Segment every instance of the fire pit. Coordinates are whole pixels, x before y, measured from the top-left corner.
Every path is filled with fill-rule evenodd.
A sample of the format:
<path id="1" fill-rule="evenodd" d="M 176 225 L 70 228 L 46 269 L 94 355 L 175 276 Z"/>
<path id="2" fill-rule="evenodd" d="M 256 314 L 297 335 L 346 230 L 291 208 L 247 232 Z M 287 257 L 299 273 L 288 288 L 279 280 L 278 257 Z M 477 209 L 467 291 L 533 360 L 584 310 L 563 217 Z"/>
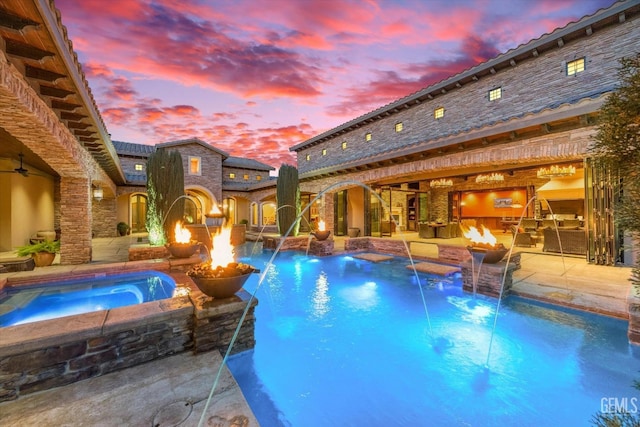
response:
<path id="1" fill-rule="evenodd" d="M 497 243 L 497 239 L 486 227 L 482 226 L 482 230 L 478 230 L 475 226 L 463 227 L 463 235 L 471 241 L 471 245 L 467 246 L 467 249 L 472 255 L 477 254 L 484 254 L 482 262 L 490 264 L 494 264 L 500 262 L 509 250 L 501 243 Z"/>
<path id="2" fill-rule="evenodd" d="M 231 227 L 223 227 L 217 235 L 213 236 L 213 246 L 210 252 L 210 261 L 194 266 L 186 273 L 201 291 L 206 295 L 215 298 L 229 298 L 239 291 L 248 278 L 256 269 L 247 264 L 235 262 L 234 257 L 235 248 L 231 243 Z"/>
<path id="3" fill-rule="evenodd" d="M 189 258 L 195 254 L 199 247 L 199 243 L 195 241 L 191 241 L 188 243 L 182 243 L 174 242 L 166 245 L 167 249 L 168 249 L 171 256 L 175 258 Z"/>
<path id="4" fill-rule="evenodd" d="M 316 239 L 320 241 L 325 240 L 329 237 L 330 233 L 330 230 L 326 230 L 325 227 L 325 222 L 321 219 L 318 223 L 318 229 L 310 234 L 315 236 Z"/>
<path id="5" fill-rule="evenodd" d="M 324 230 L 322 231 L 317 231 L 313 233 L 312 233 L 316 238 L 318 240 L 325 240 L 329 237 L 330 233 L 330 231 L 328 230 Z"/>
<path id="6" fill-rule="evenodd" d="M 191 240 L 191 234 L 189 230 L 185 228 L 183 228 L 181 222 L 177 222 L 174 231 L 175 237 L 175 241 L 166 245 L 167 248 L 172 256 L 176 258 L 188 258 L 194 255 L 199 248 L 198 242 Z"/>
<path id="7" fill-rule="evenodd" d="M 484 247 L 480 245 L 467 246 L 468 251 L 472 253 L 484 253 L 484 257 L 482 260 L 482 262 L 490 264 L 494 264 L 500 262 L 509 250 L 502 244 L 498 244 L 493 247 Z"/>
<path id="8" fill-rule="evenodd" d="M 211 297 L 220 299 L 231 297 L 240 290 L 249 277 L 255 270 L 251 265 L 240 263 L 229 263 L 226 267 L 218 266 L 212 269 L 210 261 L 196 266 L 189 270 L 187 274 L 204 294 Z"/>

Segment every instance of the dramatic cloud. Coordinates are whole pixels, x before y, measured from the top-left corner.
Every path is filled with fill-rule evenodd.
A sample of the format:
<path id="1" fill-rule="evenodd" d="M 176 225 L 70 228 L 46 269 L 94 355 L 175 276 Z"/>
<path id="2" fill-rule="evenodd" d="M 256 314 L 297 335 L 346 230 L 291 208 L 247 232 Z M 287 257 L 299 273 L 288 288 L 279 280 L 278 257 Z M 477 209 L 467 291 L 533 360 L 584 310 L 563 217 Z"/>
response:
<path id="1" fill-rule="evenodd" d="M 276 167 L 283 163 L 296 163 L 289 148 L 324 131 L 422 89 L 614 3 L 614 0 L 430 0 L 238 0 L 234 1 L 200 0 L 55 0 L 109 132 L 113 139 L 148 144 L 197 137 L 230 154 L 253 158 Z"/>

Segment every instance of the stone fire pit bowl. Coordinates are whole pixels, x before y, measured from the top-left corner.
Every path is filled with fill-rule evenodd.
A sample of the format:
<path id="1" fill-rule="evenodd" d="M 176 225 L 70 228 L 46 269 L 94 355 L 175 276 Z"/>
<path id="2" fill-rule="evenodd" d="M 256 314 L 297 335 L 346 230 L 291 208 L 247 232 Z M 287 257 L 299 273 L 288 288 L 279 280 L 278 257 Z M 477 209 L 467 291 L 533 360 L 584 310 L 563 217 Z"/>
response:
<path id="1" fill-rule="evenodd" d="M 242 287 L 251 274 L 250 273 L 238 276 L 218 278 L 192 277 L 191 278 L 201 292 L 210 297 L 218 299 L 228 298 L 233 296 L 242 289 Z"/>
<path id="2" fill-rule="evenodd" d="M 192 241 L 188 243 L 177 243 L 175 242 L 167 244 L 166 246 L 169 251 L 170 255 L 175 258 L 188 258 L 194 255 L 199 248 L 198 242 Z"/>
<path id="3" fill-rule="evenodd" d="M 196 285 L 201 292 L 210 297 L 221 299 L 231 297 L 241 290 L 243 285 L 252 273 L 256 271 L 253 267 L 245 264 L 237 264 L 233 265 L 229 264 L 229 266 L 223 268 L 219 266 L 212 274 L 203 275 L 202 270 L 208 268 L 207 266 L 196 267 L 186 273 Z M 216 275 L 220 277 L 213 277 Z"/>
<path id="4" fill-rule="evenodd" d="M 312 233 L 316 238 L 318 240 L 323 241 L 321 240 L 325 240 L 329 237 L 330 233 L 330 230 L 326 230 L 322 231 L 317 231 L 313 233 Z"/>
<path id="5" fill-rule="evenodd" d="M 478 246 L 467 246 L 468 251 L 473 255 L 473 253 L 483 253 L 485 254 L 482 262 L 490 264 L 494 264 L 500 262 L 508 252 L 508 248 L 505 248 L 503 244 L 499 244 L 494 248 L 490 248 Z"/>

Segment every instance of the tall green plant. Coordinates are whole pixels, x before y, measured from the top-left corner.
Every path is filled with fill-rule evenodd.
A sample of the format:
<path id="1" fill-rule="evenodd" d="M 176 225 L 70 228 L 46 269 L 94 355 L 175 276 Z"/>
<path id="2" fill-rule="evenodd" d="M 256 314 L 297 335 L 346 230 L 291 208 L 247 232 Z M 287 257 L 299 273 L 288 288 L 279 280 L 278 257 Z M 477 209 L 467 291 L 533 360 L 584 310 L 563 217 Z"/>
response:
<path id="1" fill-rule="evenodd" d="M 183 219 L 185 199 L 180 197 L 184 195 L 184 169 L 181 154 L 177 151 L 167 151 L 166 149 L 160 148 L 150 155 L 147 164 L 147 189 L 148 201 L 146 222 L 150 243 L 156 245 L 163 245 L 169 240 L 174 240 L 174 228 L 176 222 Z"/>
<path id="2" fill-rule="evenodd" d="M 615 221 L 621 228 L 637 235 L 640 231 L 640 53 L 632 57 L 625 58 L 620 61 L 621 66 L 618 71 L 619 86 L 607 99 L 600 109 L 600 120 L 598 130 L 590 150 L 596 165 L 613 172 L 617 171 L 622 179 L 622 192 L 615 201 Z M 632 272 L 632 281 L 635 286 L 640 286 L 640 256 Z"/>
<path id="3" fill-rule="evenodd" d="M 280 234 L 284 236 L 294 222 L 295 224 L 289 236 L 298 236 L 300 222 L 297 218 L 300 212 L 301 206 L 298 170 L 294 166 L 283 164 L 280 168 L 278 173 L 276 193 L 277 201 L 277 205 L 278 225 Z"/>

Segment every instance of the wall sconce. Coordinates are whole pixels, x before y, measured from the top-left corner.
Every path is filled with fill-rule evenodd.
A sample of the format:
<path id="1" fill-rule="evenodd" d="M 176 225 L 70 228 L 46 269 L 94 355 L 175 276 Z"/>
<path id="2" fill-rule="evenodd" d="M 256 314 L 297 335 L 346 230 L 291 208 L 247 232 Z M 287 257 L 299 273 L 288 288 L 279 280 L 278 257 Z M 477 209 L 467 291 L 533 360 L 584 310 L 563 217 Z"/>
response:
<path id="1" fill-rule="evenodd" d="M 102 187 L 97 187 L 93 189 L 93 197 L 96 201 L 100 202 L 103 198 L 103 191 Z"/>

